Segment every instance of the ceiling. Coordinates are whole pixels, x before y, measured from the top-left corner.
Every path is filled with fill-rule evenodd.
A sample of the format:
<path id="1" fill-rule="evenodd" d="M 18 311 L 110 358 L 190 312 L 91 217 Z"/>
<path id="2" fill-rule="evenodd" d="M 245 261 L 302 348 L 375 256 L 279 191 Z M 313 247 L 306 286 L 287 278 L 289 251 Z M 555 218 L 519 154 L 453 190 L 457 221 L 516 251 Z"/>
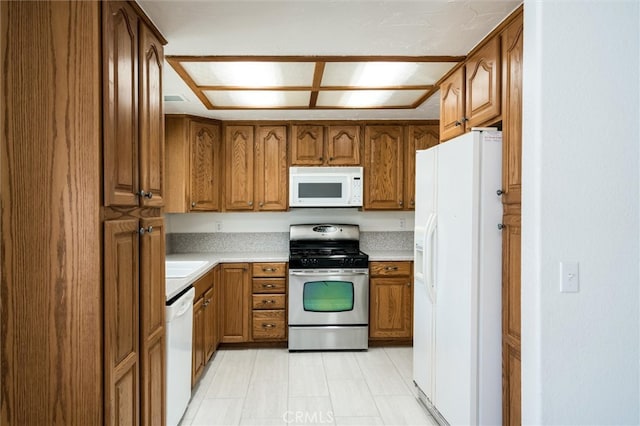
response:
<path id="1" fill-rule="evenodd" d="M 311 0 L 259 1 L 235 0 L 192 1 L 137 0 L 168 41 L 164 51 L 166 56 L 251 56 L 274 57 L 284 56 L 307 57 L 313 56 L 334 57 L 401 57 L 464 56 L 485 36 L 520 4 L 521 0 L 381 0 Z M 416 108 L 338 109 L 327 108 L 315 109 L 208 109 L 194 91 L 179 77 L 174 68 L 167 63 L 165 67 L 163 90 L 165 95 L 179 95 L 185 102 L 165 102 L 165 113 L 185 113 L 227 120 L 364 119 L 437 119 L 439 115 L 439 97 L 437 92 Z"/>

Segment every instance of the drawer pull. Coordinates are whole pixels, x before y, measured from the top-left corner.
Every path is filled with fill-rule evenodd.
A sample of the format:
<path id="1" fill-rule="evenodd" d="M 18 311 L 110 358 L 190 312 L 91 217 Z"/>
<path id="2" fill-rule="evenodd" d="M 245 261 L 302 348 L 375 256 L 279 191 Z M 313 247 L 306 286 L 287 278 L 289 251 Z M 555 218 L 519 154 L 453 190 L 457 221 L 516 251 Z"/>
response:
<path id="1" fill-rule="evenodd" d="M 266 299 L 262 300 L 262 303 L 265 304 L 274 304 L 277 302 L 274 300 L 267 300 Z"/>
<path id="2" fill-rule="evenodd" d="M 277 268 L 262 268 L 263 272 L 276 272 L 277 270 Z"/>
<path id="3" fill-rule="evenodd" d="M 271 284 L 262 284 L 262 287 L 265 288 L 275 288 L 275 285 Z"/>
<path id="4" fill-rule="evenodd" d="M 274 324 L 264 323 L 266 324 L 262 324 L 262 328 L 274 328 L 277 326 Z"/>
<path id="5" fill-rule="evenodd" d="M 385 267 L 385 270 L 390 271 L 397 271 L 398 269 L 398 267 L 396 266 L 389 266 Z"/>

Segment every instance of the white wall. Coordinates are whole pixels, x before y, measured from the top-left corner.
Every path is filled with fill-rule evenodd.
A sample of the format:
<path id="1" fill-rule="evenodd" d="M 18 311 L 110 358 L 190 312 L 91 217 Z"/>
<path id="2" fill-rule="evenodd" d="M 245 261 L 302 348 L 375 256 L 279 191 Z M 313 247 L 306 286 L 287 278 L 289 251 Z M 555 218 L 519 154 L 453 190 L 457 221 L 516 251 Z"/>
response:
<path id="1" fill-rule="evenodd" d="M 640 424 L 640 317 L 639 271 L 640 211 L 639 163 L 640 117 L 640 14 L 638 1 L 561 1 L 525 0 L 524 101 L 522 236 L 522 411 L 523 424 Z M 559 261 L 579 261 L 579 293 L 559 293 Z"/>
<path id="2" fill-rule="evenodd" d="M 316 223 L 327 223 L 360 224 L 360 231 L 413 231 L 414 225 L 414 213 L 410 211 L 406 212 L 365 212 L 354 209 L 293 209 L 287 212 L 233 213 L 206 213 L 172 214 L 166 215 L 168 224 L 167 228 L 169 233 L 200 233 L 223 232 L 289 232 L 289 225 L 293 224 Z"/>

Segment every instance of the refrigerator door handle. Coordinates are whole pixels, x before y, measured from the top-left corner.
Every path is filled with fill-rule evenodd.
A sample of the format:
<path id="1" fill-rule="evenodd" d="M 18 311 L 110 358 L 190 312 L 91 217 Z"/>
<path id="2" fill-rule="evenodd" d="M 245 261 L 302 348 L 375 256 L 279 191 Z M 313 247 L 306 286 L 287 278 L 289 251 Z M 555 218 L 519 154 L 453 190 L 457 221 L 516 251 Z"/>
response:
<path id="1" fill-rule="evenodd" d="M 426 253 L 424 261 L 425 262 L 424 273 L 429 297 L 432 304 L 436 304 L 435 263 L 435 234 L 437 225 L 436 216 L 433 212 L 429 217 L 426 228 L 425 237 L 424 249 Z"/>

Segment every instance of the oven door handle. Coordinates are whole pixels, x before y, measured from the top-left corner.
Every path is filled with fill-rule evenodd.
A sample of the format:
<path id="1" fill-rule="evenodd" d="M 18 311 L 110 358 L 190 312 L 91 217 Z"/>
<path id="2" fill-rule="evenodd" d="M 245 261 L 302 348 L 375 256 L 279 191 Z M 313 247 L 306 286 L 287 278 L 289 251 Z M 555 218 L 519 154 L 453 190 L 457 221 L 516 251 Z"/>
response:
<path id="1" fill-rule="evenodd" d="M 334 275 L 346 276 L 369 275 L 368 271 L 346 271 L 342 270 L 324 271 L 320 272 L 316 270 L 306 271 L 291 271 L 290 269 L 289 273 L 293 276 L 336 276 Z"/>

